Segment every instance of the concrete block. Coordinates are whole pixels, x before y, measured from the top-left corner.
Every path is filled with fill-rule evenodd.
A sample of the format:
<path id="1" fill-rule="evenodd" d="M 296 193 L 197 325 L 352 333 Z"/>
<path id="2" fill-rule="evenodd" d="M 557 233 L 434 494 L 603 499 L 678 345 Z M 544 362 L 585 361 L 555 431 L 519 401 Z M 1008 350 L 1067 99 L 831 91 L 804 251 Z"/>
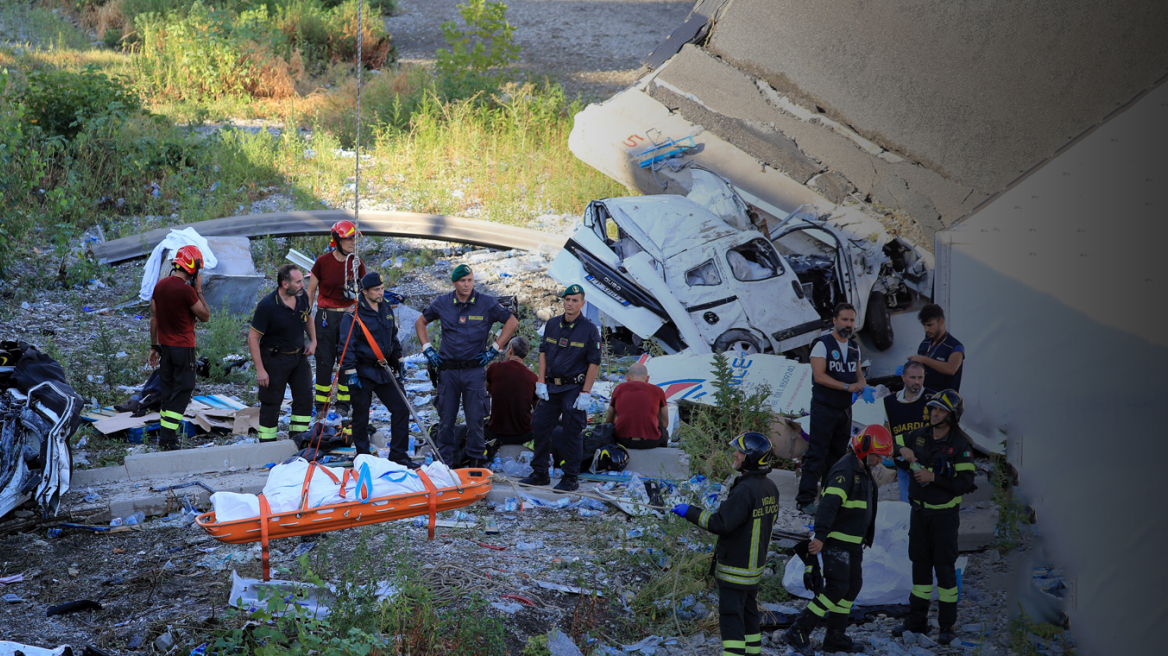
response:
<path id="1" fill-rule="evenodd" d="M 181 507 L 175 505 L 175 500 L 186 496 L 198 507 L 205 510 L 210 508 L 210 493 L 199 487 L 192 487 L 170 492 L 155 492 L 149 487 L 166 485 L 166 481 L 150 481 L 150 485 L 143 485 L 139 487 L 125 487 L 112 492 L 108 498 L 110 514 L 108 521 L 114 517 L 125 517 L 139 511 L 143 512 L 147 517 L 164 516 Z M 217 491 L 254 494 L 260 494 L 267 481 L 267 471 L 248 471 L 202 480 Z"/>
<path id="2" fill-rule="evenodd" d="M 983 550 L 993 542 L 998 518 L 998 510 L 995 505 L 985 509 L 970 509 L 961 511 L 960 516 L 959 539 L 959 551 L 963 552 Z"/>
<path id="3" fill-rule="evenodd" d="M 794 507 L 795 503 L 795 498 L 798 491 L 798 480 L 794 471 L 782 470 L 774 470 L 768 474 L 768 479 L 775 483 L 779 491 L 779 505 L 786 507 Z"/>
<path id="4" fill-rule="evenodd" d="M 268 464 L 282 462 L 296 453 L 297 449 L 291 440 L 283 439 L 273 442 L 250 444 L 238 444 L 177 451 L 166 451 L 126 456 L 125 467 L 131 480 L 174 478 L 189 474 L 229 471 L 233 468 L 237 470 L 256 469 Z"/>
<path id="5" fill-rule="evenodd" d="M 89 486 L 105 483 L 129 480 L 130 476 L 129 470 L 123 465 L 73 471 L 70 482 L 70 489 L 80 489 Z"/>
<path id="6" fill-rule="evenodd" d="M 659 448 L 639 450 L 629 449 L 630 461 L 626 471 L 634 471 L 643 476 L 678 481 L 688 480 L 691 476 L 688 466 L 682 462 L 683 451 L 677 448 L 659 447 Z"/>

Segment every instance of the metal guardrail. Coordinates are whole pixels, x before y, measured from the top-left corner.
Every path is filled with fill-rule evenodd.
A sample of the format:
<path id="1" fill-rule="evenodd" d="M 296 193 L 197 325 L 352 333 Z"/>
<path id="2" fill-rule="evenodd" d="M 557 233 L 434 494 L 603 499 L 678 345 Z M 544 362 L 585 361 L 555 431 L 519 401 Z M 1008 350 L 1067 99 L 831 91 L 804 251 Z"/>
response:
<path id="1" fill-rule="evenodd" d="M 546 252 L 553 255 L 565 244 L 567 237 L 492 222 L 442 215 L 384 211 L 361 211 L 359 228 L 363 235 L 420 238 L 455 242 L 505 250 L 514 249 Z M 334 223 L 341 220 L 354 220 L 353 212 L 348 210 L 329 210 L 325 211 L 302 211 L 236 216 L 156 229 L 141 234 L 90 245 L 90 249 L 95 258 L 108 265 L 146 256 L 173 230 L 193 227 L 203 237 L 226 236 L 241 236 L 246 237 L 326 235 Z"/>

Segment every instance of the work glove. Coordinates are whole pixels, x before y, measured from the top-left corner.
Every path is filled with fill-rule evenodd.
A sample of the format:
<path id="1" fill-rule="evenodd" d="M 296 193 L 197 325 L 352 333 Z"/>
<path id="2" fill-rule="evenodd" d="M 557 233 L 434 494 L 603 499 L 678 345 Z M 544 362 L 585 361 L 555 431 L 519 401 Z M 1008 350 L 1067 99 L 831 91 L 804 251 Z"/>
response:
<path id="1" fill-rule="evenodd" d="M 689 509 L 689 504 L 676 504 L 670 511 L 671 512 L 684 519 Z"/>
<path id="2" fill-rule="evenodd" d="M 591 394 L 587 392 L 581 392 L 578 396 L 573 406 L 575 410 L 587 412 L 589 410 L 591 403 Z"/>
<path id="3" fill-rule="evenodd" d="M 894 374 L 898 377 L 903 376 L 904 370 L 904 365 L 899 365 L 896 369 Z"/>
<path id="4" fill-rule="evenodd" d="M 875 388 L 869 386 L 865 386 L 863 390 L 860 394 L 860 396 L 865 402 L 870 404 L 875 402 Z"/>
<path id="5" fill-rule="evenodd" d="M 494 360 L 500 352 L 493 343 L 489 348 L 478 355 L 477 360 L 477 364 L 480 366 L 485 366 Z"/>
<path id="6" fill-rule="evenodd" d="M 542 400 L 547 401 L 549 400 L 549 396 L 547 386 L 545 383 L 536 383 L 536 387 L 535 390 L 536 396 Z"/>
<path id="7" fill-rule="evenodd" d="M 823 579 L 820 569 L 817 565 L 805 565 L 805 569 L 803 577 L 803 583 L 806 589 L 814 595 L 818 595 L 822 591 Z"/>
<path id="8" fill-rule="evenodd" d="M 360 379 L 358 375 L 355 370 L 346 371 L 346 384 L 350 389 L 357 388 L 361 387 Z"/>
<path id="9" fill-rule="evenodd" d="M 436 368 L 440 367 L 443 361 L 441 357 L 433 346 L 427 345 L 423 353 L 430 365 Z"/>

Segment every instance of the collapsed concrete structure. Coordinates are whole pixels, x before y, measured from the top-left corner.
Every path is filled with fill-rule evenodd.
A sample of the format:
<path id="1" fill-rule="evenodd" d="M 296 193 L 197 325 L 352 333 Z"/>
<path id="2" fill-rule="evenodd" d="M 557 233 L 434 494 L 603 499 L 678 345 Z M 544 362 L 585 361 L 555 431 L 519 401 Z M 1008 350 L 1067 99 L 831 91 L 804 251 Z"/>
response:
<path id="1" fill-rule="evenodd" d="M 694 163 L 729 178 L 755 210 L 771 221 L 807 203 L 822 211 L 876 213 L 919 245 L 936 244 L 935 299 L 947 309 L 950 329 L 964 340 L 970 354 L 963 392 L 977 427 L 1008 441 L 1008 452 L 1055 560 L 1070 567 L 1063 604 L 1085 653 L 1151 653 L 1168 612 L 1160 592 L 1165 574 L 1155 549 L 1167 532 L 1152 505 L 1164 496 L 1158 461 L 1133 455 L 1148 450 L 1156 421 L 1154 372 L 1168 364 L 1158 300 L 1166 297 L 1154 252 L 1166 238 L 1157 184 L 1165 178 L 1168 5 L 1156 2 L 1024 4 L 993 0 L 977 4 L 837 2 L 825 5 L 776 0 L 701 0 L 688 20 L 645 61 L 650 71 L 632 87 L 580 113 L 570 143 L 575 154 L 612 177 L 646 193 L 686 193 L 677 172 Z M 1104 567 L 1120 553 L 1131 568 Z M 1113 437 L 1099 454 L 1099 429 Z"/>

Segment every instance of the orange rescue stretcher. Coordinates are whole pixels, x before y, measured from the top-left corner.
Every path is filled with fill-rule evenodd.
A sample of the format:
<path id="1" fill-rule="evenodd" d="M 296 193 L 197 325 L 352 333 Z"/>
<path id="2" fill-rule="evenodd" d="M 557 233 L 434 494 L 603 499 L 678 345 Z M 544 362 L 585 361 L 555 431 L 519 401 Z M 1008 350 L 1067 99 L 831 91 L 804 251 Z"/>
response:
<path id="1" fill-rule="evenodd" d="M 214 511 L 200 514 L 195 522 L 211 536 L 222 542 L 234 544 L 261 542 L 262 548 L 263 580 L 270 580 L 270 571 L 268 546 L 271 539 L 310 535 L 424 515 L 429 515 L 428 539 L 434 539 L 437 513 L 467 506 L 485 497 L 491 489 L 491 470 L 470 468 L 454 470 L 463 484 L 438 489 L 423 470 L 416 471 L 426 491 L 359 500 L 308 508 L 308 485 L 312 478 L 314 468 L 319 468 L 341 486 L 341 497 L 349 479 L 358 477 L 349 469 L 341 481 L 327 469 L 312 462 L 307 473 L 298 510 L 273 514 L 266 498 L 259 494 L 260 517 L 217 523 Z M 357 497 L 368 495 L 359 488 Z"/>

